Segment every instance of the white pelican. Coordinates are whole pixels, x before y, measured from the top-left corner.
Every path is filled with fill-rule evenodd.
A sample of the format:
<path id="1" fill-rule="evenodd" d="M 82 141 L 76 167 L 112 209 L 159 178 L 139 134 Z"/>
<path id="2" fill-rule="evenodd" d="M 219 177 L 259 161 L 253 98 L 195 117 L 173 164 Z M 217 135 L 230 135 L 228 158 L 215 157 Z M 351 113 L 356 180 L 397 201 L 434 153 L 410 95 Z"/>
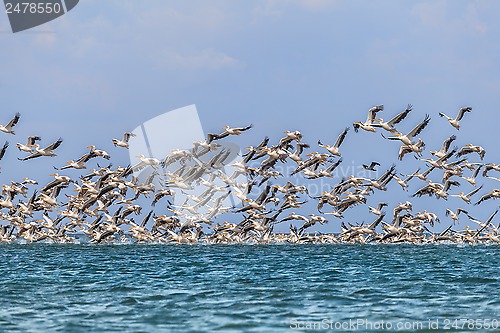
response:
<path id="1" fill-rule="evenodd" d="M 224 132 L 217 134 L 209 133 L 207 136 L 207 144 L 210 144 L 212 141 L 221 139 L 230 135 L 240 135 L 243 131 L 247 131 L 253 127 L 252 123 L 251 125 L 244 127 L 238 127 L 232 128 L 229 126 L 224 126 Z"/>
<path id="2" fill-rule="evenodd" d="M 34 146 L 36 142 L 37 141 L 41 140 L 41 137 L 39 136 L 29 136 L 28 139 L 27 144 L 25 145 L 18 143 L 16 145 L 19 150 L 22 151 L 29 153 L 32 153 L 33 151 Z"/>
<path id="3" fill-rule="evenodd" d="M 479 154 L 481 160 L 483 160 L 485 156 L 485 152 L 486 153 L 483 147 L 471 144 L 466 144 L 465 146 L 461 148 L 461 150 L 457 153 L 457 157 L 462 157 L 460 156 L 466 155 L 472 153 L 478 153 L 478 156 Z"/>
<path id="4" fill-rule="evenodd" d="M 455 224 L 459 219 L 460 212 L 461 213 L 465 213 L 466 215 L 469 213 L 461 208 L 458 208 L 456 212 L 451 211 L 453 210 L 447 209 L 445 215 L 450 217 L 454 222 Z"/>
<path id="5" fill-rule="evenodd" d="M 375 121 L 377 112 L 384 110 L 384 106 L 383 105 L 379 105 L 373 107 L 369 109 L 367 118 L 365 122 L 364 123 L 360 122 L 354 122 L 353 125 L 355 132 L 358 132 L 360 128 L 366 131 L 372 132 L 376 132 L 375 126 L 371 126 L 373 125 L 373 121 Z"/>
<path id="6" fill-rule="evenodd" d="M 472 177 L 460 177 L 465 180 L 475 187 L 476 185 L 476 178 L 479 172 L 482 167 L 482 165 L 479 165 L 471 176 Z"/>
<path id="7" fill-rule="evenodd" d="M 50 157 L 58 156 L 52 151 L 54 150 L 60 146 L 63 141 L 60 137 L 57 141 L 43 149 L 40 148 L 39 144 L 35 144 L 35 148 L 36 152 L 24 158 L 18 158 L 18 159 L 23 161 L 44 156 L 52 156 Z"/>
<path id="8" fill-rule="evenodd" d="M 370 165 L 366 165 L 364 164 L 362 165 L 363 169 L 370 171 L 375 171 L 377 170 L 375 168 L 381 164 L 375 161 L 372 161 Z"/>
<path id="9" fill-rule="evenodd" d="M 340 134 L 335 143 L 333 146 L 325 145 L 322 144 L 320 140 L 318 140 L 318 145 L 323 148 L 324 148 L 331 154 L 337 156 L 341 156 L 339 149 L 340 146 L 344 140 L 349 130 L 349 128 L 345 128 L 343 132 Z"/>
<path id="10" fill-rule="evenodd" d="M 154 168 L 162 163 L 161 162 L 160 160 L 152 157 L 145 157 L 145 155 L 139 155 L 135 157 L 137 157 L 141 160 L 133 166 L 132 165 L 132 169 L 136 172 L 148 166 L 152 166 Z"/>
<path id="11" fill-rule="evenodd" d="M 94 155 L 102 157 L 108 160 L 110 159 L 110 156 L 106 151 L 102 150 L 95 149 L 96 147 L 92 145 L 86 147 L 90 149 L 90 153 L 94 154 Z"/>
<path id="12" fill-rule="evenodd" d="M 491 199 L 495 199 L 500 198 L 500 189 L 495 189 L 490 192 L 482 196 L 479 201 L 475 203 L 475 205 L 479 205 L 480 204 L 484 201 Z"/>
<path id="13" fill-rule="evenodd" d="M 128 149 L 129 147 L 128 140 L 129 142 L 130 137 L 134 137 L 136 135 L 133 133 L 129 132 L 125 132 L 121 141 L 117 139 L 113 138 L 112 141 L 115 146 L 126 148 Z"/>
<path id="14" fill-rule="evenodd" d="M 457 117 L 454 119 L 450 117 L 443 113 L 439 113 L 440 116 L 443 117 L 447 118 L 447 119 L 452 126 L 458 130 L 460 129 L 460 122 L 466 112 L 470 112 L 472 111 L 472 107 L 462 107 L 459 111 Z"/>
<path id="15" fill-rule="evenodd" d="M 425 143 L 419 138 L 417 143 L 413 145 L 407 145 L 403 144 L 400 148 L 398 155 L 398 159 L 401 161 L 406 154 L 413 152 L 417 154 L 417 156 L 421 157 L 422 156 L 422 152 L 425 147 Z"/>
<path id="16" fill-rule="evenodd" d="M 92 158 L 96 157 L 98 155 L 95 155 L 89 152 L 89 153 L 84 154 L 82 157 L 75 161 L 74 160 L 68 161 L 66 166 L 59 168 L 53 167 L 57 170 L 62 170 L 70 168 L 79 169 L 86 169 L 85 163 Z"/>
<path id="17" fill-rule="evenodd" d="M 15 132 L 12 129 L 17 123 L 18 122 L 20 117 L 20 113 L 16 113 L 13 119 L 6 125 L 0 125 L 0 131 L 5 132 L 3 133 L 13 134 L 14 136 Z"/>
<path id="18" fill-rule="evenodd" d="M 446 155 L 453 141 L 456 140 L 456 136 L 454 135 L 452 135 L 444 141 L 440 151 L 431 151 L 430 153 L 438 158 L 440 158 Z"/>
<path id="19" fill-rule="evenodd" d="M 407 108 L 402 112 L 397 115 L 387 122 L 383 122 L 383 119 L 374 119 L 380 124 L 372 124 L 373 127 L 380 127 L 387 131 L 392 133 L 394 134 L 398 132 L 393 126 L 399 123 L 406 118 L 408 114 L 412 111 L 412 105 L 408 104 Z"/>
<path id="20" fill-rule="evenodd" d="M 465 202 L 469 204 L 471 203 L 470 197 L 471 197 L 480 190 L 481 190 L 483 186 L 481 186 L 466 194 L 464 192 L 460 192 L 455 195 L 449 195 L 452 196 L 459 197 Z"/>
<path id="21" fill-rule="evenodd" d="M 380 202 L 377 207 L 378 208 L 374 208 L 369 206 L 369 212 L 374 214 L 380 216 L 383 214 L 382 209 L 384 206 L 388 206 L 388 204 L 384 202 Z"/>
<path id="22" fill-rule="evenodd" d="M 428 125 L 430 121 L 430 116 L 426 115 L 425 119 L 420 123 L 412 130 L 408 133 L 409 134 L 403 135 L 404 134 L 398 132 L 394 133 L 395 137 L 389 137 L 386 139 L 393 140 L 399 140 L 403 142 L 404 144 L 409 146 L 414 145 L 413 142 L 413 138 L 419 134 L 420 134 L 423 129 Z"/>

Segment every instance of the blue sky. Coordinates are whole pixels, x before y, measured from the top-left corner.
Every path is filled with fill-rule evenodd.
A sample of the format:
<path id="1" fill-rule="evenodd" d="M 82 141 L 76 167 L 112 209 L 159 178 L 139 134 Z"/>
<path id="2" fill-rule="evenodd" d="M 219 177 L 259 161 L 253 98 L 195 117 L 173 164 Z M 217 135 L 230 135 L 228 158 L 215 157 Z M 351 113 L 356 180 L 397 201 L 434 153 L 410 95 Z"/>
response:
<path id="1" fill-rule="evenodd" d="M 112 146 L 111 139 L 164 112 L 190 104 L 196 104 L 205 132 L 217 132 L 225 125 L 255 125 L 254 129 L 237 140 L 242 146 L 256 144 L 266 135 L 277 141 L 284 130 L 302 130 L 305 141 L 313 144 L 319 139 L 332 143 L 344 127 L 365 119 L 367 109 L 376 104 L 384 104 L 386 108 L 382 117 L 388 119 L 411 103 L 415 111 L 399 127 L 407 132 L 428 113 L 433 121 L 420 137 L 427 143 L 427 152 L 440 147 L 442 141 L 456 131 L 437 113 L 444 112 L 454 116 L 461 106 L 471 105 L 474 111 L 466 116 L 456 144 L 474 143 L 483 145 L 487 151 L 486 162 L 496 162 L 499 154 L 496 116 L 500 93 L 500 24 L 495 14 L 500 11 L 500 3 L 495 1 L 337 1 L 315 0 L 207 1 L 165 1 L 85 0 L 66 15 L 29 31 L 12 34 L 5 14 L 0 14 L 0 93 L 1 123 L 6 123 L 16 111 L 23 114 L 15 137 L 4 134 L 0 140 L 9 139 L 13 149 L 16 142 L 24 143 L 28 135 L 42 135 L 44 144 L 63 136 L 58 158 L 20 162 L 15 159 L 21 154 L 11 148 L 2 162 L 0 180 L 4 183 L 29 175 L 42 181 L 49 181 L 53 165 L 62 165 L 84 153 L 87 145 L 93 144 L 110 152 L 116 165 L 128 164 L 128 152 Z M 396 160 L 399 144 L 382 140 L 379 134 L 351 132 L 345 144 L 346 160 L 362 163 L 377 160 L 387 167 Z M 409 198 L 393 183 L 390 191 L 382 196 L 390 202 L 404 201 Z M 491 201 L 473 210 L 479 219 L 485 217 L 499 205 Z M 422 209 L 437 210 L 444 219 L 443 201 L 422 200 Z M 415 169 L 416 164 L 409 155 L 406 164 L 397 167 L 403 172 Z M 365 207 L 353 212 L 352 220 L 368 218 Z M 453 209 L 461 204 L 451 198 L 446 205 Z M 376 205 L 378 197 L 370 198 L 369 205 Z M 488 184 L 488 189 L 496 187 L 494 182 Z"/>

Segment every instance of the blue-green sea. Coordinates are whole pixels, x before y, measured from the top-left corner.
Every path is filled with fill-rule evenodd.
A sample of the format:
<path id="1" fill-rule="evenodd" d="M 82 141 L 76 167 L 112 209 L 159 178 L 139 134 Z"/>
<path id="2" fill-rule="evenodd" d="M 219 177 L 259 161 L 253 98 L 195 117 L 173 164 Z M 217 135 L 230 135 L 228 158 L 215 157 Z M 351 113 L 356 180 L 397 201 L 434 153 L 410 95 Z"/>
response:
<path id="1" fill-rule="evenodd" d="M 379 332 L 500 331 L 500 247 L 443 245 L 416 246 L 404 245 L 247 245 L 96 245 L 0 244 L 0 332 L 269 332 L 338 331 Z"/>

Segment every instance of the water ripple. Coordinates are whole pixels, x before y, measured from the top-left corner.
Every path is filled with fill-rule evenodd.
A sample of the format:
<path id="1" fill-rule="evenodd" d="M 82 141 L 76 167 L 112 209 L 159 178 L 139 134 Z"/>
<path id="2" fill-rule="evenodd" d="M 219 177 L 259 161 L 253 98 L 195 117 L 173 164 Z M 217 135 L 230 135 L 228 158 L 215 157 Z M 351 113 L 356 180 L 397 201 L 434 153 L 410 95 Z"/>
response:
<path id="1" fill-rule="evenodd" d="M 261 245 L 208 246 L 136 245 L 107 246 L 35 244 L 31 245 L 0 245 L 0 270 L 0 332 L 188 332 L 213 331 L 236 332 L 289 332 L 292 320 L 335 321 L 363 319 L 369 321 L 420 321 L 467 318 L 474 319 L 500 319 L 500 268 L 496 261 L 500 248 L 492 246 L 464 247 L 452 246 L 397 246 L 329 245 L 325 246 Z"/>

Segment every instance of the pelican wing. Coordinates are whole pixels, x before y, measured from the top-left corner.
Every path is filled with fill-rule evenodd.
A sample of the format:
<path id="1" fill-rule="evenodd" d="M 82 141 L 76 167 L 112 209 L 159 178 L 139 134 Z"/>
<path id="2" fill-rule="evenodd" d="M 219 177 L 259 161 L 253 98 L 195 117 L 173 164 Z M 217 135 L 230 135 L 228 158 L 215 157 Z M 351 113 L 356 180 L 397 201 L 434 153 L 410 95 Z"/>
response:
<path id="1" fill-rule="evenodd" d="M 393 126 L 399 123 L 406 118 L 408 114 L 412 111 L 412 105 L 410 104 L 408 104 L 407 108 L 402 112 L 395 116 L 395 117 L 388 121 L 388 125 L 392 127 Z"/>
<path id="2" fill-rule="evenodd" d="M 43 149 L 45 151 L 50 151 L 54 150 L 60 146 L 63 141 L 62 137 L 61 139 L 60 137 L 57 141 Z"/>
<path id="3" fill-rule="evenodd" d="M 440 151 L 440 153 L 446 153 L 449 149 L 451 145 L 451 144 L 455 139 L 456 141 L 456 137 L 457 136 L 453 135 L 452 136 L 446 139 L 443 143 L 442 147 Z"/>
<path id="4" fill-rule="evenodd" d="M 472 196 L 478 192 L 478 191 L 482 189 L 483 185 L 481 185 L 481 186 L 475 189 L 466 195 L 466 197 L 470 198 Z"/>
<path id="5" fill-rule="evenodd" d="M 32 147 L 35 143 L 37 141 L 41 140 L 41 137 L 39 136 L 30 136 L 28 137 L 28 141 L 27 145 L 28 147 Z"/>
<path id="6" fill-rule="evenodd" d="M 7 129 L 11 129 L 12 128 L 16 125 L 19 120 L 20 117 L 20 113 L 16 113 L 14 117 L 6 126 Z"/>
<path id="7" fill-rule="evenodd" d="M 350 128 L 348 126 L 347 129 L 346 127 L 342 133 L 341 133 L 337 139 L 337 140 L 334 146 L 337 148 L 341 147 L 340 146 L 343 142 L 344 141 L 348 131 L 349 131 Z"/>
<path id="8" fill-rule="evenodd" d="M 430 121 L 430 119 L 429 115 L 426 115 L 425 119 L 419 124 L 411 131 L 407 134 L 407 137 L 410 139 L 418 135 L 422 132 L 422 130 L 426 128 Z"/>
<path id="9" fill-rule="evenodd" d="M 24 158 L 18 158 L 18 160 L 25 161 L 30 159 L 37 158 L 43 156 L 41 153 L 37 152 L 34 153 Z"/>
<path id="10" fill-rule="evenodd" d="M 128 143 L 128 142 L 130 138 L 130 137 L 134 137 L 136 135 L 130 132 L 125 132 L 123 137 L 123 141 L 126 143 Z"/>
<path id="11" fill-rule="evenodd" d="M 464 107 L 460 109 L 456 119 L 458 121 L 462 120 L 463 117 L 466 112 L 471 112 L 472 110 L 472 108 L 470 107 Z"/>
<path id="12" fill-rule="evenodd" d="M 245 131 L 251 129 L 253 126 L 253 124 L 248 125 L 250 126 L 243 127 L 239 127 L 233 128 L 234 130 L 241 131 Z"/>
<path id="13" fill-rule="evenodd" d="M 7 147 L 8 149 L 9 143 L 10 142 L 6 141 L 3 146 L 1 150 L 0 151 L 0 160 L 4 157 Z"/>

